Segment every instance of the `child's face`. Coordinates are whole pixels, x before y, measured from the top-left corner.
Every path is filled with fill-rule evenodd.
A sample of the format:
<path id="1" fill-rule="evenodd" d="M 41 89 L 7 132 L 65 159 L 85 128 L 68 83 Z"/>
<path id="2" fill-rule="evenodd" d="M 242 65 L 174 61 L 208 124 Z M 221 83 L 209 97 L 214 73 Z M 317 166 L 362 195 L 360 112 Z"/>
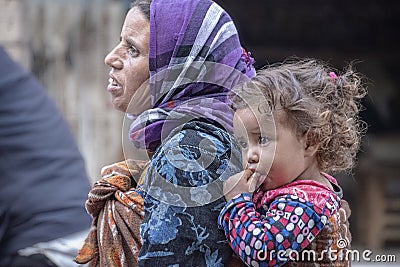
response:
<path id="1" fill-rule="evenodd" d="M 306 168 L 305 147 L 304 138 L 297 137 L 296 132 L 289 127 L 282 123 L 283 111 L 275 111 L 273 115 L 261 114 L 255 109 L 246 108 L 237 110 L 234 116 L 234 131 L 242 150 L 243 165 L 245 169 L 250 169 L 259 174 L 260 178 L 263 182 L 261 186 L 262 190 L 271 190 L 291 182 L 303 174 Z"/>

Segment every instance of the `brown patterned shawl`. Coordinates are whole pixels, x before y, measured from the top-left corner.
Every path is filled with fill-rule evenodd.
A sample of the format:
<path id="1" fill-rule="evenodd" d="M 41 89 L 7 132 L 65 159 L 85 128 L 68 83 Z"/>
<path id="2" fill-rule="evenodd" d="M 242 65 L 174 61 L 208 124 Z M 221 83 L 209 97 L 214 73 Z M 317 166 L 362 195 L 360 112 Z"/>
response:
<path id="1" fill-rule="evenodd" d="M 142 197 L 132 189 L 136 187 L 136 181 L 144 177 L 147 162 L 139 161 L 127 160 L 104 167 L 101 172 L 102 179 L 96 182 L 89 193 L 86 203 L 86 210 L 93 218 L 91 228 L 82 248 L 79 251 L 75 261 L 80 264 L 89 263 L 89 267 L 102 266 L 116 267 L 129 266 L 138 266 L 138 253 L 141 246 L 140 227 L 144 214 Z"/>

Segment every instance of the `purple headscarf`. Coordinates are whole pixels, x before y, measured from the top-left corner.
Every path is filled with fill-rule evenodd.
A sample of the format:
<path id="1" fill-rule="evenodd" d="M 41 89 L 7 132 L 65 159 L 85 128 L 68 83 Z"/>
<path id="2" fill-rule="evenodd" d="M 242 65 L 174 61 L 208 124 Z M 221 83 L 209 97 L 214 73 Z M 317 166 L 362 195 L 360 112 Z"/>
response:
<path id="1" fill-rule="evenodd" d="M 131 124 L 129 134 L 131 140 L 136 146 L 145 148 L 149 151 L 154 152 L 171 130 L 193 118 L 200 118 L 211 123 L 217 123 L 228 131 L 232 131 L 232 119 L 233 115 L 228 102 L 227 96 L 232 87 L 240 83 L 245 82 L 255 75 L 252 58 L 242 48 L 239 40 L 237 31 L 229 15 L 217 4 L 209 0 L 153 0 L 150 9 L 150 34 L 149 49 L 150 91 L 153 108 L 142 113 Z"/>

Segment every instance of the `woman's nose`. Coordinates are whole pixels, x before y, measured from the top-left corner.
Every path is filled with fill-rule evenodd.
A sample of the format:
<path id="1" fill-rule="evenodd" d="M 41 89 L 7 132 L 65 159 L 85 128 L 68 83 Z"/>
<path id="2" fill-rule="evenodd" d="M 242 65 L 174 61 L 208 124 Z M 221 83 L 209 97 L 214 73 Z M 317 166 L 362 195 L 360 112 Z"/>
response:
<path id="1" fill-rule="evenodd" d="M 123 67 L 123 62 L 121 59 L 121 58 L 118 53 L 118 46 L 116 47 L 106 55 L 105 60 L 104 59 L 105 64 L 113 68 L 118 69 L 122 69 Z"/>

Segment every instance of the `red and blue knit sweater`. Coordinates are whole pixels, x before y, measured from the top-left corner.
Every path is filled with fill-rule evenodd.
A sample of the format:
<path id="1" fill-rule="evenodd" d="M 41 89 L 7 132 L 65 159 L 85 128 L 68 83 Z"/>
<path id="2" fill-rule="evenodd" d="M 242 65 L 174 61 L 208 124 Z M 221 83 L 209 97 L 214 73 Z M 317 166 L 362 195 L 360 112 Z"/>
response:
<path id="1" fill-rule="evenodd" d="M 248 193 L 243 193 L 235 197 L 226 204 L 219 217 L 219 224 L 223 228 L 231 246 L 236 254 L 246 263 L 251 266 L 280 266 L 288 262 L 290 258 L 287 254 L 295 251 L 300 252 L 308 246 L 316 237 L 324 227 L 329 217 L 337 212 L 341 196 L 322 184 L 311 180 L 299 180 L 279 188 L 265 192 L 259 190 L 254 193 L 253 197 Z M 337 189 L 337 181 L 331 176 L 324 174 Z"/>

